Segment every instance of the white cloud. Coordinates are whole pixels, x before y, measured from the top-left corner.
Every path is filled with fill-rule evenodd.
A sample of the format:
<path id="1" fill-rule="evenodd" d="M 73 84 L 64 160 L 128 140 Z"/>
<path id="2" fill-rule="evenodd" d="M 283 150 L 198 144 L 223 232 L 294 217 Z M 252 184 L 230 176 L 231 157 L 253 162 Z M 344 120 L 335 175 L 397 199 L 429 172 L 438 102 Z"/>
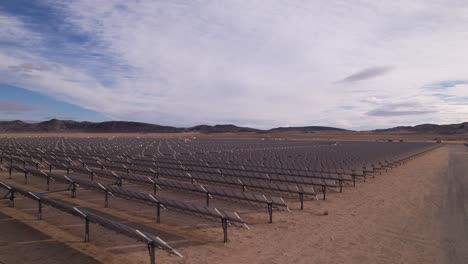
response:
<path id="1" fill-rule="evenodd" d="M 8 68 L 26 63 L 58 65 L 54 70 L 17 77 L 18 73 L 8 72 L 9 79 L 26 88 L 41 91 L 87 108 L 101 112 L 113 118 L 153 122 L 172 125 L 190 125 L 202 123 L 234 123 L 259 127 L 270 127 L 282 125 L 343 125 L 347 128 L 369 128 L 432 122 L 459 122 L 468 120 L 468 112 L 465 107 L 445 101 L 420 88 L 429 83 L 467 78 L 468 54 L 467 4 L 463 1 L 385 1 L 233 1 L 99 1 L 84 0 L 67 2 L 49 1 L 66 19 L 70 29 L 90 36 L 97 45 L 87 51 L 108 57 L 116 67 L 105 68 L 95 74 L 85 67 L 93 58 L 85 57 L 80 65 L 53 62 L 40 55 L 24 49 L 13 55 L 0 48 L 0 75 L 4 76 Z M 0 23 L 7 24 L 21 36 L 36 36 L 19 19 L 11 16 L 0 16 Z M 404 115 L 368 115 L 380 109 L 388 112 L 391 105 L 416 102 Z M 378 78 L 358 78 L 352 82 L 335 83 L 357 73 L 367 72 L 371 69 L 387 69 L 389 64 L 392 70 L 380 71 Z M 449 92 L 451 96 L 460 97 L 467 92 L 458 86 Z M 428 116 L 417 114 L 427 110 L 429 105 L 432 112 Z M 113 81 L 105 84 L 99 75 L 104 75 Z"/>

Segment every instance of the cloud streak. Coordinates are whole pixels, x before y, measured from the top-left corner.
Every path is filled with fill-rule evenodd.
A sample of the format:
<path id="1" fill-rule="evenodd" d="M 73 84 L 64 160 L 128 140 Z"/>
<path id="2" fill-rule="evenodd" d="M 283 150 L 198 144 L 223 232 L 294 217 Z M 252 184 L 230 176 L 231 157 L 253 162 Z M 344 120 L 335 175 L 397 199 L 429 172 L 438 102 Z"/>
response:
<path id="1" fill-rule="evenodd" d="M 338 82 L 341 83 L 354 82 L 361 81 L 373 78 L 384 75 L 392 71 L 394 67 L 388 66 L 374 66 L 376 67 L 372 67 L 361 70 L 351 75 L 346 77 L 340 81 Z"/>
<path id="2" fill-rule="evenodd" d="M 43 109 L 43 107 L 29 104 L 25 104 L 16 102 L 8 101 L 0 101 L 0 113 L 7 114 L 15 114 L 33 111 L 36 110 Z"/>
<path id="3" fill-rule="evenodd" d="M 435 113 L 435 111 L 425 110 L 427 111 L 413 110 L 391 110 L 379 108 L 380 109 L 375 109 L 368 112 L 367 111 L 367 115 L 372 116 L 382 117 L 407 116 L 420 115 L 424 115 L 428 114 Z"/>

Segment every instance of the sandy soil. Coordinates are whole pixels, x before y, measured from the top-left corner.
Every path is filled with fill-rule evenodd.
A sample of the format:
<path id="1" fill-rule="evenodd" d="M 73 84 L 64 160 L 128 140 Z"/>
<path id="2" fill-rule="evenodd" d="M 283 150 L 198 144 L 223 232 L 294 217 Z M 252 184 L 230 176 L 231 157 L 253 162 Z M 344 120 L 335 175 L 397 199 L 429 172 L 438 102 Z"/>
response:
<path id="1" fill-rule="evenodd" d="M 440 190 L 441 177 L 446 177 L 447 173 L 448 147 L 430 154 L 368 181 L 355 188 L 349 188 L 342 194 L 337 194 L 324 202 L 309 202 L 305 211 L 295 211 L 290 214 L 282 214 L 278 223 L 270 225 L 260 225 L 247 232 L 238 232 L 229 244 L 190 249 L 186 254 L 185 263 L 247 263 L 366 263 L 443 263 L 445 252 L 437 230 L 434 230 L 435 214 L 443 199 Z M 328 210 L 328 215 L 319 215 Z"/>
<path id="2" fill-rule="evenodd" d="M 160 263 L 360 263 L 462 263 L 468 255 L 466 251 L 467 215 L 464 205 L 468 201 L 461 183 L 468 185 L 465 168 L 457 164 L 468 164 L 468 155 L 464 146 L 446 146 L 388 172 L 360 183 L 356 188 L 346 187 L 343 193 L 331 193 L 326 201 L 306 201 L 304 211 L 298 210 L 298 202 L 292 202 L 292 212 L 275 212 L 273 224 L 266 224 L 264 209 L 248 210 L 240 215 L 254 221 L 250 225 L 251 229 L 233 228 L 229 230 L 230 241 L 224 245 L 221 241 L 221 231 L 219 223 L 199 222 L 193 227 L 191 221 L 176 214 L 165 218 L 166 222 L 157 226 L 150 217 L 155 214 L 151 209 L 122 205 L 105 209 L 100 206 L 102 198 L 87 193 L 79 194 L 77 199 L 68 198 L 68 193 L 56 193 L 49 196 L 87 208 L 92 208 L 118 220 L 145 226 L 153 231 L 164 230 L 163 237 L 184 255 L 183 260 L 159 251 L 156 255 Z M 15 208 L 8 208 L 4 202 L 0 202 L 0 212 L 47 234 L 50 238 L 103 263 L 148 263 L 148 256 L 144 245 L 92 225 L 92 243 L 82 243 L 83 224 L 78 220 L 49 207 L 45 211 L 46 218 L 42 221 L 35 220 L 35 204 L 25 199 L 18 199 Z M 26 188 L 36 191 L 44 191 L 43 184 L 31 182 Z M 12 257 L 12 253 L 0 251 L 0 262 Z M 18 177 L 11 182 L 21 187 L 22 178 Z M 5 263 L 21 263 L 21 255 L 17 256 L 17 262 Z M 9 181 L 4 174 L 0 179 Z M 177 224 L 171 223 L 171 216 Z"/>

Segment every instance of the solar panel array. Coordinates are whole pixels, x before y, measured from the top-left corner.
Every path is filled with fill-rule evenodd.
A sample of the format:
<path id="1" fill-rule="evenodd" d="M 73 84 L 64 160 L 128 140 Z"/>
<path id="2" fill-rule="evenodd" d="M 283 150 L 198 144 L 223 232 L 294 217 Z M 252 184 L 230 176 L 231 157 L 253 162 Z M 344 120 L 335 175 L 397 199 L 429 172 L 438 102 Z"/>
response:
<path id="1" fill-rule="evenodd" d="M 211 199 L 223 200 L 225 204 L 236 203 L 241 209 L 243 204 L 267 208 L 270 224 L 274 209 L 290 211 L 288 203 L 299 197 L 301 211 L 304 207 L 304 200 L 308 198 L 325 200 L 327 192 L 341 192 L 347 187 L 400 165 L 440 146 L 434 143 L 345 142 L 278 141 L 268 140 L 217 140 L 197 139 L 193 140 L 137 138 L 0 138 L 0 169 L 9 171 L 10 176 L 19 172 L 24 174 L 24 184 L 28 184 L 29 177 L 43 178 L 49 191 L 51 181 L 65 185 L 73 198 L 79 189 L 83 189 L 104 194 L 104 207 L 108 206 L 110 196 L 154 206 L 156 210 L 156 222 L 160 222 L 161 208 L 174 210 L 186 214 L 221 221 L 225 243 L 227 239 L 227 226 L 231 223 L 247 227 L 246 222 L 234 211 L 211 206 Z M 161 196 L 159 190 L 166 190 L 203 197 L 204 203 L 183 201 L 175 197 Z M 150 187 L 152 192 L 135 191 L 131 189 L 134 184 Z M 27 191 L 4 183 L 3 187 L 7 186 L 30 198 Z M 35 196 L 38 200 L 48 201 L 50 206 L 55 205 L 44 196 Z M 99 217 L 91 218 L 97 221 L 106 222 Z"/>
<path id="2" fill-rule="evenodd" d="M 146 243 L 150 254 L 150 262 L 155 264 L 154 248 L 156 247 L 167 251 L 181 257 L 183 256 L 156 235 L 147 232 L 141 231 L 136 228 L 117 222 L 99 215 L 70 205 L 47 197 L 41 194 L 33 192 L 7 184 L 3 182 L 0 182 L 0 187 L 8 191 L 6 195 L 10 201 L 10 206 L 13 207 L 14 205 L 15 194 L 19 194 L 25 197 L 29 198 L 38 202 L 38 218 L 42 220 L 42 206 L 47 205 L 81 218 L 85 220 L 85 242 L 89 242 L 90 238 L 90 234 L 89 223 L 94 223 L 110 230 Z"/>

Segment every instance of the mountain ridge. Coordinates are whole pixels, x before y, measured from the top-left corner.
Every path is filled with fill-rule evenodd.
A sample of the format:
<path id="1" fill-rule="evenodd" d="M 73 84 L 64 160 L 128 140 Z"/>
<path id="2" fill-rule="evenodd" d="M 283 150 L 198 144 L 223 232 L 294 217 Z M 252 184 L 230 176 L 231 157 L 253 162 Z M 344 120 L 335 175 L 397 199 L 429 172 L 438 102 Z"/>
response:
<path id="1" fill-rule="evenodd" d="M 20 120 L 6 121 L 0 121 L 0 133 L 23 132 L 41 132 L 45 133 L 58 132 L 109 133 L 181 133 L 185 132 L 214 133 L 284 133 L 288 132 L 305 133 L 330 132 L 355 133 L 363 132 L 372 133 L 409 133 L 442 134 L 449 135 L 458 134 L 468 134 L 468 122 L 457 124 L 440 125 L 434 124 L 424 124 L 413 126 L 399 126 L 391 128 L 366 131 L 356 131 L 339 128 L 322 126 L 282 127 L 278 127 L 265 130 L 238 126 L 231 124 L 201 125 L 185 128 L 129 121 L 111 121 L 97 122 L 66 120 L 51 119 L 51 120 L 35 123 L 28 123 Z"/>

